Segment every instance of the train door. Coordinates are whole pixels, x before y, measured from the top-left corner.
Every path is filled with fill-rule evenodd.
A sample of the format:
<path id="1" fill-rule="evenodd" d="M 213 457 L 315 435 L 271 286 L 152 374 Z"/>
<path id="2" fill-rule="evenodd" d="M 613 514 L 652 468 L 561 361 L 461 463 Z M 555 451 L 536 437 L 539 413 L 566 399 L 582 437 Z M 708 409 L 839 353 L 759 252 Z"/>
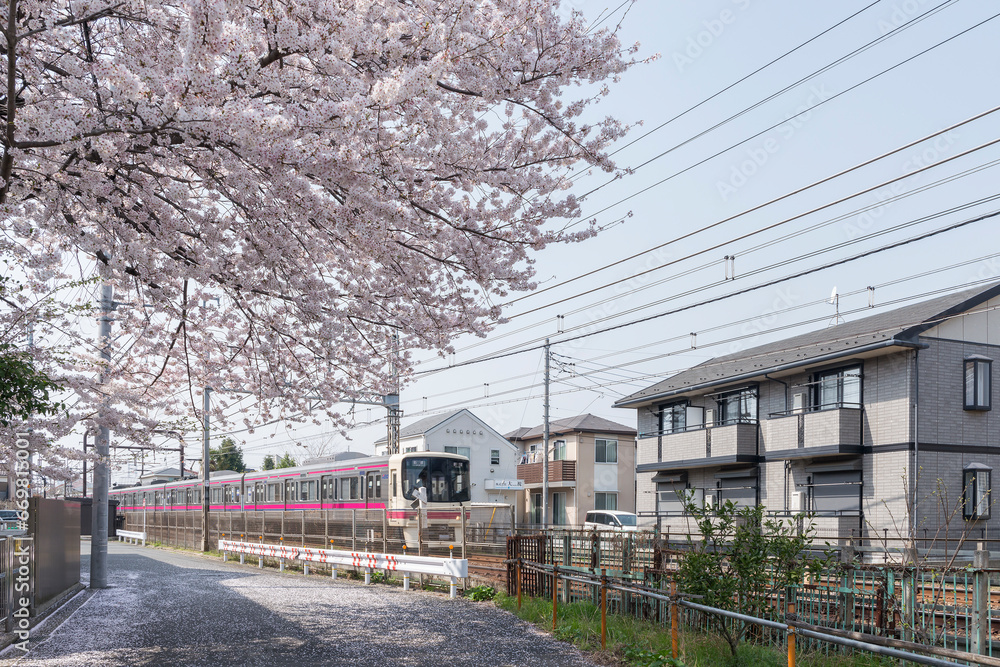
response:
<path id="1" fill-rule="evenodd" d="M 320 482 L 321 492 L 320 501 L 322 509 L 326 509 L 328 504 L 332 503 L 334 496 L 334 491 L 335 485 L 332 476 L 322 476 Z"/>
<path id="2" fill-rule="evenodd" d="M 368 472 L 366 476 L 366 483 L 365 504 L 366 508 L 372 508 L 382 504 L 382 477 L 381 472 Z"/>

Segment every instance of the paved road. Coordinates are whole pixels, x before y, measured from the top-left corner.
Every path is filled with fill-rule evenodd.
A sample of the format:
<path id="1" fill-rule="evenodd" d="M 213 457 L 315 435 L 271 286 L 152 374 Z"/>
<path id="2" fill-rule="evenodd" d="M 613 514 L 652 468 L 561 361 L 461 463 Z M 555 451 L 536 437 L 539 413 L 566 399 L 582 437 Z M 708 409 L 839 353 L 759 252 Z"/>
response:
<path id="1" fill-rule="evenodd" d="M 189 665 L 292 665 L 421 666 L 592 665 L 576 649 L 541 633 L 507 613 L 485 604 L 381 585 L 369 586 L 342 579 L 279 573 L 188 554 L 114 543 L 109 550 L 109 589 L 95 591 L 87 590 L 33 631 L 28 655 L 9 647 L 0 657 L 0 665 L 76 666 Z M 89 570 L 85 553 L 83 570 Z"/>

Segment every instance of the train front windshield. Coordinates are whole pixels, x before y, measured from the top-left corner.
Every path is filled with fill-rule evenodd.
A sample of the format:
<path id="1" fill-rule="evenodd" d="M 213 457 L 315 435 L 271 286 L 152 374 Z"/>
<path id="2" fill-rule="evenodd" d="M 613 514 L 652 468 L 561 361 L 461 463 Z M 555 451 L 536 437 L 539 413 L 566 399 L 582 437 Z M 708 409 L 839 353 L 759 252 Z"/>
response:
<path id="1" fill-rule="evenodd" d="M 402 484 L 403 496 L 410 500 L 414 499 L 414 489 L 419 485 L 427 488 L 427 502 L 446 503 L 466 502 L 470 500 L 469 462 L 464 460 L 426 456 L 407 458 L 402 461 Z"/>

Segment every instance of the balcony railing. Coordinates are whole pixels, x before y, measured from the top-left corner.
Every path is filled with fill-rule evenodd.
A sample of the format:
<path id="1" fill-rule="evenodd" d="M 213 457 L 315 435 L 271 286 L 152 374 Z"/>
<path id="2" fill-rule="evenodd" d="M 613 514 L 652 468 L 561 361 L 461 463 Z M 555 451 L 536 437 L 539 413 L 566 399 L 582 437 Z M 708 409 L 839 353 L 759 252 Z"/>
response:
<path id="1" fill-rule="evenodd" d="M 737 422 L 728 424 L 664 434 L 662 440 L 662 462 L 670 462 L 730 459 L 734 462 L 755 456 L 757 452 L 757 422 Z"/>
<path id="2" fill-rule="evenodd" d="M 557 461 L 549 461 L 548 479 L 549 483 L 568 482 L 576 482 L 576 460 L 559 460 Z M 517 466 L 517 478 L 523 480 L 526 486 L 543 483 L 543 462 L 536 462 L 532 463 L 524 463 Z"/>
<path id="3" fill-rule="evenodd" d="M 830 409 L 795 411 L 776 413 L 762 424 L 763 449 L 766 454 L 781 453 L 789 453 L 798 450 L 808 450 L 802 454 L 819 455 L 825 452 L 831 454 L 848 453 L 862 446 L 861 430 L 863 411 L 858 405 L 838 404 Z"/>

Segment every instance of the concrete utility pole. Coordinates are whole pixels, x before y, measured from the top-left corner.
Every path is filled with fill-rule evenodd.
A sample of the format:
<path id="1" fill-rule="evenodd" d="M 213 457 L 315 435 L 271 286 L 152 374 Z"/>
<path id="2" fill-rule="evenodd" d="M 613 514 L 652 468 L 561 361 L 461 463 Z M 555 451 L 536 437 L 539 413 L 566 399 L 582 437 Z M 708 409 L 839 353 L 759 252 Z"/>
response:
<path id="1" fill-rule="evenodd" d="M 549 389 L 550 379 L 550 352 L 549 339 L 546 338 L 544 347 L 545 359 L 544 384 L 543 449 L 544 449 L 543 468 L 542 528 L 547 528 L 548 522 L 549 466 L 549 452 L 550 440 L 549 425 L 550 393 Z"/>
<path id="2" fill-rule="evenodd" d="M 101 425 L 98 432 L 95 447 L 97 455 L 93 473 L 92 528 L 90 571 L 90 588 L 102 589 L 107 587 L 108 512 L 110 436 L 109 427 Z M 114 308 L 113 297 L 113 286 L 105 279 L 101 288 L 99 336 L 102 344 L 101 356 L 106 365 L 99 382 L 104 385 L 111 362 L 111 332 L 112 312 Z M 101 417 L 107 416 L 102 408 Z"/>
<path id="3" fill-rule="evenodd" d="M 203 393 L 203 442 L 202 465 L 203 490 L 202 495 L 202 520 L 203 524 L 202 547 L 203 552 L 207 552 L 209 548 L 209 492 L 210 470 L 209 446 L 210 440 L 210 396 L 212 389 L 205 386 Z M 181 472 L 183 476 L 183 467 Z"/>

